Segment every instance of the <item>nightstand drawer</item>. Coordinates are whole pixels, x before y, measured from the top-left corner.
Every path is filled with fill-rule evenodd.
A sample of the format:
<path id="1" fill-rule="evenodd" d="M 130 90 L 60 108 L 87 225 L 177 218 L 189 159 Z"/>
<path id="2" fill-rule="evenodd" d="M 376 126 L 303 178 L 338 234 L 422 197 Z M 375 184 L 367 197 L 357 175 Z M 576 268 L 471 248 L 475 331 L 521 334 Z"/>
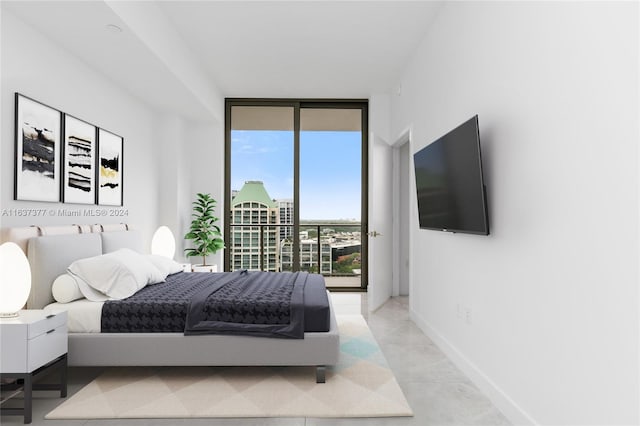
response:
<path id="1" fill-rule="evenodd" d="M 27 343 L 27 351 L 28 357 L 27 372 L 31 372 L 58 357 L 66 353 L 68 349 L 68 343 L 67 326 L 65 324 L 46 331 L 33 339 L 29 339 Z"/>
<path id="2" fill-rule="evenodd" d="M 59 314 L 48 316 L 39 321 L 29 324 L 28 331 L 27 339 L 32 339 L 36 337 L 46 333 L 51 330 L 61 326 L 66 325 L 67 317 L 66 313 L 59 313 Z"/>

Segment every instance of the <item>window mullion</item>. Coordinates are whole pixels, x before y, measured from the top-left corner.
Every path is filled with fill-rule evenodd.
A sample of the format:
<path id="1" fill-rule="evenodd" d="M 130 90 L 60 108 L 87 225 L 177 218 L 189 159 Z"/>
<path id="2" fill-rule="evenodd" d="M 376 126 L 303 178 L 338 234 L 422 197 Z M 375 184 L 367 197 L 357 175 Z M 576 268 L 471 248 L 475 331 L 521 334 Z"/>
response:
<path id="1" fill-rule="evenodd" d="M 300 169 L 300 103 L 296 103 L 294 107 L 294 175 L 293 218 L 293 260 L 292 271 L 300 271 L 300 226 L 299 222 L 300 218 L 300 202 L 299 191 L 300 187 L 299 183 Z"/>

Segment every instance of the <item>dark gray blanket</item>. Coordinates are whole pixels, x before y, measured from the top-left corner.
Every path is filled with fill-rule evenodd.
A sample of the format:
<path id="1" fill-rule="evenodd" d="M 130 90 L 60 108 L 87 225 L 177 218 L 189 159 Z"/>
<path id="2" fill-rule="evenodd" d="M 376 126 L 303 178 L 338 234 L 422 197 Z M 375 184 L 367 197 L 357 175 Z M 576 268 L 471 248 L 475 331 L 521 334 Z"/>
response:
<path id="1" fill-rule="evenodd" d="M 188 334 L 199 334 L 214 333 L 295 338 L 304 338 L 304 331 L 328 331 L 328 303 L 322 277 L 314 274 L 298 273 L 245 272 L 227 273 L 180 273 L 168 276 L 166 282 L 147 286 L 129 298 L 123 300 L 105 302 L 102 309 L 101 328 L 103 333 L 148 332 L 184 332 Z M 304 313 L 309 310 L 309 319 Z"/>
<path id="2" fill-rule="evenodd" d="M 304 338 L 304 303 L 303 293 L 308 274 L 304 272 L 284 273 L 237 271 L 229 274 L 209 287 L 201 290 L 192 297 L 186 321 L 185 335 L 204 334 L 235 334 L 270 337 Z"/>

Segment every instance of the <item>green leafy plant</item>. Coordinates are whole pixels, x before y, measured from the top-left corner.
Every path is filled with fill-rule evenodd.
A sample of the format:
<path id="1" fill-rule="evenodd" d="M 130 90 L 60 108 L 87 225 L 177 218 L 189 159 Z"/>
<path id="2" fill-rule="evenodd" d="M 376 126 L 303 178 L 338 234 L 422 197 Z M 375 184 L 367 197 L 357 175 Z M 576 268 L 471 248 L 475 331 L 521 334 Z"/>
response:
<path id="1" fill-rule="evenodd" d="M 219 250 L 224 248 L 224 242 L 220 229 L 215 223 L 220 219 L 214 216 L 214 211 L 216 204 L 216 200 L 212 198 L 210 194 L 198 193 L 197 200 L 192 203 L 193 207 L 192 220 L 189 232 L 184 237 L 185 239 L 192 240 L 195 248 L 188 248 L 184 250 L 187 257 L 202 256 L 203 261 L 202 264 L 206 266 L 206 257 L 211 254 L 215 254 Z"/>

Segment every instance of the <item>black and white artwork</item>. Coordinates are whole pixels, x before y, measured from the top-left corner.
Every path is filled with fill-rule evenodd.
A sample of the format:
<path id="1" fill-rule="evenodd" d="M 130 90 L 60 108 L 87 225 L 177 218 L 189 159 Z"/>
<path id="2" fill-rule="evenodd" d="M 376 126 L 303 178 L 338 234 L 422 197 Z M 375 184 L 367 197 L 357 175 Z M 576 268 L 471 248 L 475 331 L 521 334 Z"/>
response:
<path id="1" fill-rule="evenodd" d="M 103 129 L 99 129 L 98 144 L 99 148 L 98 171 L 98 204 L 103 205 L 107 205 L 122 206 L 123 202 L 123 138 Z"/>
<path id="2" fill-rule="evenodd" d="M 25 200 L 58 202 L 60 198 L 60 189 L 61 173 L 60 169 L 61 143 L 61 112 L 20 94 L 16 92 L 15 165 L 15 178 L 14 199 L 19 200 Z"/>
<path id="3" fill-rule="evenodd" d="M 64 162 L 63 185 L 63 202 L 68 203 L 92 204 L 96 202 L 95 180 L 96 140 L 96 127 L 65 113 L 64 120 Z"/>

